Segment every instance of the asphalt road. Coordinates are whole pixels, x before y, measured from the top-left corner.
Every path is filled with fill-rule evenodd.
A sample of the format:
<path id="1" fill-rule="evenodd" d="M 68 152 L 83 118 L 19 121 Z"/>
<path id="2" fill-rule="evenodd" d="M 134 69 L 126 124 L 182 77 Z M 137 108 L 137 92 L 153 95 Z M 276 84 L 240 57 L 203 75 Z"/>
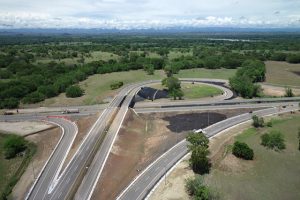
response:
<path id="1" fill-rule="evenodd" d="M 78 131 L 76 124 L 70 121 L 66 120 L 62 118 L 48 118 L 44 120 L 46 120 L 49 124 L 49 122 L 59 126 L 62 128 L 62 136 L 60 140 L 59 144 L 55 150 L 55 152 L 51 155 L 50 159 L 43 170 L 43 171 L 38 177 L 37 182 L 35 182 L 33 189 L 30 194 L 32 199 L 38 199 L 38 198 L 42 199 L 47 195 L 48 191 L 48 187 L 51 185 L 58 175 L 63 164 L 76 136 Z"/>
<path id="2" fill-rule="evenodd" d="M 135 112 L 138 113 L 148 113 L 167 112 L 183 112 L 192 111 L 211 110 L 223 110 L 230 109 L 249 108 L 264 108 L 283 106 L 287 105 L 287 103 L 285 102 L 280 102 L 276 103 L 259 103 L 261 104 L 253 103 L 235 104 L 233 105 L 229 104 L 211 105 L 207 105 L 199 106 L 189 105 L 177 107 L 176 106 L 172 107 L 171 106 L 158 108 L 134 108 Z M 291 102 L 288 104 L 292 105 L 296 103 Z"/>
<path id="3" fill-rule="evenodd" d="M 130 105 L 136 94 L 144 85 L 156 83 L 161 81 L 155 80 L 157 81 L 147 81 L 142 83 L 134 84 L 129 86 L 130 88 L 117 115 L 109 129 L 107 135 L 102 144 L 99 150 L 96 154 L 91 165 L 90 165 L 88 170 L 76 193 L 75 198 L 76 200 L 85 199 L 90 199 L 91 196 L 94 190 L 98 180 L 104 167 L 106 160 L 109 155 L 111 148 L 119 130 L 122 123 L 127 113 L 129 105 Z M 225 87 L 217 86 L 224 91 L 223 99 L 230 98 L 234 94 Z M 218 84 L 226 82 L 221 80 L 216 81 Z M 202 81 L 202 79 L 198 79 L 195 81 Z M 212 79 L 211 82 L 215 82 Z M 184 81 L 189 81 L 188 79 Z M 203 80 L 206 81 L 208 80 Z"/>
<path id="4" fill-rule="evenodd" d="M 72 142 L 74 136 L 68 136 L 68 143 L 66 144 L 62 141 L 58 144 L 57 148 L 52 155 L 32 190 L 28 195 L 28 199 L 35 199 L 39 200 L 46 199 L 66 199 L 70 198 L 81 199 L 89 199 L 100 176 L 103 168 L 117 134 L 127 112 L 129 106 L 137 91 L 142 87 L 149 84 L 160 82 L 160 80 L 154 81 L 146 81 L 141 83 L 131 84 L 123 88 L 115 97 L 105 110 L 103 110 L 102 114 L 95 123 L 73 157 L 64 170 L 65 171 L 60 172 L 61 167 L 64 159 L 67 155 L 68 150 Z M 38 118 L 38 114 L 24 114 L 26 115 L 4 116 L 4 120 L 13 120 L 17 118 L 20 120 L 26 120 L 31 117 L 34 118 Z M 227 82 L 223 80 L 201 79 L 185 80 L 184 81 L 188 81 L 210 83 L 214 83 L 218 85 L 222 85 L 221 82 Z M 233 95 L 231 91 L 224 87 L 224 93 L 223 98 L 225 99 L 229 98 Z M 136 188 L 135 187 L 136 193 L 145 192 L 146 194 L 149 187 L 143 184 L 138 187 L 144 187 L 143 192 Z M 76 133 L 76 129 L 72 131 L 70 127 L 62 127 L 67 133 L 71 132 Z M 177 157 L 167 161 L 172 163 Z M 156 181 L 151 180 L 151 184 Z M 87 115 L 90 111 L 86 111 Z M 109 127 L 108 131 L 105 130 Z M 159 177 L 157 174 L 155 177 Z M 164 166 L 169 166 L 165 164 Z"/>
<path id="5" fill-rule="evenodd" d="M 160 157 L 155 161 L 147 168 L 118 196 L 117 200 L 138 200 L 146 198 L 153 188 L 163 177 L 183 156 L 187 154 L 188 150 L 187 145 L 188 144 L 186 140 L 179 143 Z M 265 116 L 278 113 L 284 112 L 288 112 L 299 109 L 299 104 L 297 103 L 290 106 L 285 107 L 287 108 L 270 108 L 241 115 L 224 120 L 208 127 L 204 129 L 208 137 L 211 137 L 217 134 L 226 129 L 251 119 L 253 115 L 261 116 Z"/>

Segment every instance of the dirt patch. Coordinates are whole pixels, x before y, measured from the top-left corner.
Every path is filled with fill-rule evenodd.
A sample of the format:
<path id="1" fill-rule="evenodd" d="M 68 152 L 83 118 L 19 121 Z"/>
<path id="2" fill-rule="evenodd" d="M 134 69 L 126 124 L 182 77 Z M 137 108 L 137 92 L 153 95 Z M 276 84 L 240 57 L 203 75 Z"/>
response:
<path id="1" fill-rule="evenodd" d="M 0 131 L 3 133 L 9 133 L 16 134 L 22 136 L 45 130 L 53 127 L 53 125 L 44 123 L 43 122 L 29 121 L 23 121 L 21 122 L 0 122 Z"/>
<path id="2" fill-rule="evenodd" d="M 91 128 L 98 118 L 99 116 L 99 114 L 95 115 L 93 115 L 85 117 L 83 117 L 75 121 L 78 127 L 78 132 L 76 137 L 71 148 L 63 165 L 62 170 L 63 172 L 63 170 L 67 165 L 76 152 L 78 148 Z"/>
<path id="3" fill-rule="evenodd" d="M 115 142 L 97 186 L 91 199 L 115 199 L 118 194 L 130 183 L 132 179 L 136 176 L 146 167 L 163 153 L 179 141 L 185 137 L 186 133 L 173 133 L 167 128 L 168 122 L 159 118 L 155 119 L 149 118 L 145 116 L 138 116 L 130 111 L 128 114 Z"/>
<path id="4" fill-rule="evenodd" d="M 138 116 L 132 112 L 129 112 L 114 144 L 94 193 L 91 199 L 115 199 L 118 194 L 145 168 L 163 153 L 180 141 L 185 138 L 187 133 L 185 123 L 176 120 L 176 116 L 184 117 L 199 126 L 198 116 L 204 116 L 206 120 L 205 110 L 204 112 L 184 113 L 161 113 L 141 114 Z M 237 110 L 226 110 L 220 111 L 222 118 L 229 117 L 239 114 L 248 112 L 253 109 L 241 109 Z M 182 125 L 182 127 L 173 128 L 172 124 L 177 123 Z M 171 119 L 169 121 L 165 119 Z"/>
<path id="5" fill-rule="evenodd" d="M 285 92 L 286 88 L 284 87 L 276 86 L 266 85 L 262 84 L 263 92 L 265 95 L 270 96 L 281 97 L 285 95 Z M 300 89 L 298 88 L 292 88 L 292 92 L 293 90 L 294 95 L 299 96 L 300 96 Z"/>
<path id="6" fill-rule="evenodd" d="M 155 191 L 150 197 L 149 199 L 152 200 L 162 200 L 160 199 L 169 200 L 190 200 L 190 199 L 189 195 L 185 192 L 185 180 L 189 178 L 194 177 L 194 175 L 193 171 L 189 169 L 188 161 L 189 157 L 186 157 L 188 158 L 184 160 L 177 165 L 175 170 L 162 181 L 159 186 Z"/>
<path id="7" fill-rule="evenodd" d="M 12 193 L 13 199 L 24 199 L 33 183 L 35 178 L 38 176 L 41 170 L 50 156 L 52 152 L 59 140 L 61 136 L 61 129 L 59 128 L 55 128 L 53 129 L 41 132 L 38 134 L 27 136 L 26 139 L 33 142 L 37 145 L 37 152 L 32 161 L 14 188 Z"/>

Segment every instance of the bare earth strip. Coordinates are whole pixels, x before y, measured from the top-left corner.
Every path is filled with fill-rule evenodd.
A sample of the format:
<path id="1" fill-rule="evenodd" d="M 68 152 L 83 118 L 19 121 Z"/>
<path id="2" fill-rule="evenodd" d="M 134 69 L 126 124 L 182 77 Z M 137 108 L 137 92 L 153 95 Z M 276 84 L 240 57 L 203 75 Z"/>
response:
<path id="1" fill-rule="evenodd" d="M 42 122 L 30 121 L 25 121 L 21 122 L 0 122 L 0 131 L 3 133 L 7 133 L 16 134 L 22 136 L 26 136 L 26 135 L 41 131 L 42 131 L 50 128 L 54 126 L 50 124 L 46 124 Z"/>
<path id="2" fill-rule="evenodd" d="M 115 199 L 118 194 L 146 167 L 163 153 L 180 141 L 186 136 L 188 130 L 194 129 L 190 127 L 197 127 L 199 128 L 207 125 L 207 115 L 205 112 L 185 113 L 158 113 L 141 115 L 137 116 L 134 112 L 129 112 L 115 142 L 112 151 L 109 156 L 92 197 L 92 199 L 107 199 L 105 200 Z M 242 113 L 249 112 L 249 109 L 242 109 L 240 110 L 215 111 L 220 113 L 218 114 L 210 113 L 210 123 L 217 119 L 222 121 L 222 116 L 229 117 Z M 185 123 L 179 123 L 181 121 L 185 119 Z M 181 124 L 185 124 L 182 126 L 177 126 Z"/>

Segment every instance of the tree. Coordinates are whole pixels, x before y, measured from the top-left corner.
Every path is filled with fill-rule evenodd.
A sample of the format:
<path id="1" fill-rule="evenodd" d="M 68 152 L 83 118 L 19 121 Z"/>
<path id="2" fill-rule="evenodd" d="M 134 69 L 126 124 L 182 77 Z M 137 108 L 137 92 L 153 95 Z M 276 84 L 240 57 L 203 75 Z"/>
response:
<path id="1" fill-rule="evenodd" d="M 190 164 L 194 172 L 200 174 L 204 174 L 209 173 L 211 165 L 209 158 L 208 159 L 209 152 L 208 148 L 201 146 L 194 146 L 192 152 L 190 160 Z"/>
<path id="2" fill-rule="evenodd" d="M 144 69 L 147 73 L 149 75 L 153 75 L 155 70 L 153 65 L 151 64 L 146 64 L 144 67 Z"/>
<path id="3" fill-rule="evenodd" d="M 79 97 L 83 95 L 84 94 L 84 90 L 79 87 L 78 85 L 73 85 L 75 86 L 69 86 L 66 90 L 66 96 L 72 98 Z"/>
<path id="4" fill-rule="evenodd" d="M 186 140 L 190 143 L 189 148 L 190 150 L 194 149 L 192 148 L 196 146 L 201 146 L 207 148 L 209 147 L 209 141 L 207 137 L 202 133 L 197 133 L 191 132 L 187 135 Z"/>
<path id="5" fill-rule="evenodd" d="M 272 132 L 266 133 L 261 136 L 261 144 L 266 147 L 272 149 L 276 150 L 274 151 L 279 151 L 285 149 L 284 137 L 283 136 L 281 132 L 274 130 Z"/>
<path id="6" fill-rule="evenodd" d="M 4 150 L 5 158 L 10 159 L 10 158 L 14 158 L 17 154 L 23 151 L 27 148 L 26 146 L 26 142 L 23 137 L 22 137 L 15 135 L 10 135 L 5 139 L 4 144 Z"/>
<path id="7" fill-rule="evenodd" d="M 259 117 L 255 115 L 252 117 L 253 123 L 252 124 L 255 128 L 264 127 L 264 119 L 261 117 Z"/>
<path id="8" fill-rule="evenodd" d="M 254 153 L 252 149 L 245 143 L 240 142 L 236 141 L 234 144 L 232 152 L 236 157 L 245 159 L 246 160 L 253 160 Z"/>
<path id="9" fill-rule="evenodd" d="M 294 97 L 294 94 L 291 88 L 289 87 L 288 86 L 285 90 L 285 97 Z"/>
<path id="10" fill-rule="evenodd" d="M 168 88 L 168 92 L 170 96 L 171 96 L 176 100 L 177 96 L 180 100 L 182 98 L 184 94 L 183 93 L 181 89 L 181 83 L 178 78 L 171 76 L 169 77 L 168 77 L 162 80 L 162 85 Z"/>

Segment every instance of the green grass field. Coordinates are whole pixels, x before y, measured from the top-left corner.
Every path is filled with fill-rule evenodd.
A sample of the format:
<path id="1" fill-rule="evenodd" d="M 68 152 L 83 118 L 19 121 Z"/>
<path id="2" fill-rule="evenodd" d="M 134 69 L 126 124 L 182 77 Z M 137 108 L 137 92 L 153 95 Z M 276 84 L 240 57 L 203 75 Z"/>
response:
<path id="1" fill-rule="evenodd" d="M 284 86 L 296 86 L 300 87 L 300 64 L 291 64 L 284 62 L 267 61 L 266 64 L 267 73 L 266 74 L 266 82 L 272 84 Z M 299 73 L 298 75 L 295 73 Z"/>
<path id="2" fill-rule="evenodd" d="M 195 69 L 181 70 L 178 75 L 174 75 L 180 78 L 207 78 L 224 79 L 228 79 L 234 75 L 236 71 L 236 69 L 217 69 L 211 70 L 213 69 L 207 69 L 202 68 L 198 69 Z"/>
<path id="3" fill-rule="evenodd" d="M 98 74 L 91 76 L 86 80 L 80 83 L 80 85 L 85 91 L 85 95 L 81 97 L 72 99 L 73 98 L 66 98 L 65 94 L 62 94 L 56 97 L 48 99 L 42 102 L 35 105 L 36 106 L 56 106 L 79 105 L 85 105 L 98 104 L 102 103 L 107 102 L 106 98 L 114 96 L 118 90 L 114 91 L 110 90 L 110 84 L 116 81 L 122 81 L 126 84 L 146 80 L 155 80 L 162 79 L 166 76 L 162 70 L 155 71 L 155 75 L 148 75 L 142 70 L 135 70 L 137 71 L 120 72 L 116 72 L 108 74 Z M 210 70 L 204 69 L 193 69 L 189 70 L 183 70 L 179 72 L 176 76 L 184 78 L 188 77 L 209 78 L 220 78 L 227 79 L 235 74 L 235 70 L 227 69 Z"/>
<path id="4" fill-rule="evenodd" d="M 254 151 L 254 161 L 233 160 L 230 165 L 236 167 L 226 171 L 224 167 L 218 166 L 214 167 L 210 175 L 206 176 L 206 181 L 208 185 L 214 188 L 219 192 L 221 199 L 232 200 L 237 200 L 241 199 L 252 200 L 261 199 L 265 200 L 284 199 L 300 199 L 300 180 L 299 176 L 300 172 L 300 152 L 298 149 L 297 131 L 299 126 L 300 118 L 299 114 L 289 118 L 275 121 L 275 122 L 272 128 L 265 128 L 257 130 L 253 128 L 248 130 L 236 137 L 236 140 L 246 142 Z M 284 135 L 286 141 L 285 143 L 287 148 L 281 152 L 277 152 L 273 150 L 267 149 L 260 144 L 260 137 L 264 132 L 272 130 L 272 129 L 281 131 Z M 241 170 L 235 170 L 239 168 Z"/>
<path id="5" fill-rule="evenodd" d="M 182 84 L 182 90 L 184 94 L 184 98 L 187 99 L 195 99 L 200 98 L 213 96 L 220 95 L 222 94 L 222 90 L 218 88 L 206 85 L 196 84 Z"/>

